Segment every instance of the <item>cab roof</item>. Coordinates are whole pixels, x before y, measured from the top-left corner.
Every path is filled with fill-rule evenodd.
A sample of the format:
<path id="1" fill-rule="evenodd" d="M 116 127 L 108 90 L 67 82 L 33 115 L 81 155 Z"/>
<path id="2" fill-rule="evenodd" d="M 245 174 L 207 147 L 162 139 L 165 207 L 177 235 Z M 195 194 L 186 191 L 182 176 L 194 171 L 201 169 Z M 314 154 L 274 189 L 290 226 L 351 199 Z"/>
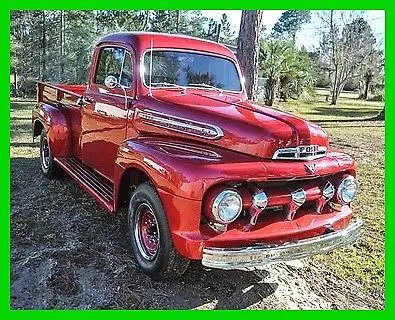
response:
<path id="1" fill-rule="evenodd" d="M 151 39 L 153 43 L 153 48 L 165 48 L 180 49 L 200 51 L 222 55 L 236 60 L 234 53 L 228 48 L 218 43 L 211 41 L 184 35 L 163 33 L 147 32 L 124 32 L 118 33 L 109 34 L 101 38 L 97 43 L 98 45 L 106 43 L 126 43 L 131 45 L 137 53 L 141 53 L 151 48 Z"/>

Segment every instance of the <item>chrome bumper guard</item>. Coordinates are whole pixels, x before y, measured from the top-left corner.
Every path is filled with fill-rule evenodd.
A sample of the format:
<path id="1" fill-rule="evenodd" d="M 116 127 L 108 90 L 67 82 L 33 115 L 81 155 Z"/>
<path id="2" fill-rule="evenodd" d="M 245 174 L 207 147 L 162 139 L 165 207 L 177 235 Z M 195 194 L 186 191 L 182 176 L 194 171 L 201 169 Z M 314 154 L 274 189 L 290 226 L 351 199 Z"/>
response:
<path id="1" fill-rule="evenodd" d="M 354 243 L 360 237 L 363 230 L 363 221 L 359 219 L 350 225 L 345 229 L 329 233 L 316 237 L 302 240 L 295 242 L 276 245 L 265 245 L 237 248 L 221 248 L 207 247 L 203 249 L 203 255 L 202 264 L 207 267 L 222 269 L 233 269 L 247 267 L 254 267 L 274 263 L 284 262 L 303 258 L 322 253 L 328 252 L 343 246 Z"/>

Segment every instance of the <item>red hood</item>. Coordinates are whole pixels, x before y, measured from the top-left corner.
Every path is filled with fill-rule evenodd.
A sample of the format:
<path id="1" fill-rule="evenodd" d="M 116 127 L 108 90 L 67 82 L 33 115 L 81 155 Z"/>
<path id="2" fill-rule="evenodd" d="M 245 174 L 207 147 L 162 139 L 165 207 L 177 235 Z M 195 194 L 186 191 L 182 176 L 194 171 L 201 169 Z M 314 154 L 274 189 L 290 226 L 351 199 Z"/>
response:
<path id="1" fill-rule="evenodd" d="M 141 131 L 157 134 L 185 137 L 243 153 L 264 158 L 271 158 L 276 150 L 280 148 L 314 144 L 327 147 L 328 141 L 326 133 L 319 127 L 293 115 L 270 108 L 261 106 L 235 96 L 204 91 L 188 89 L 186 94 L 166 90 L 154 92 L 154 97 L 143 97 L 137 107 L 141 111 L 145 112 L 154 111 L 161 115 L 183 118 L 185 122 L 189 120 L 219 127 L 223 133 L 223 137 L 216 139 L 206 139 L 192 135 L 180 133 L 153 125 L 139 117 L 139 112 L 136 113 L 135 122 L 136 128 Z"/>

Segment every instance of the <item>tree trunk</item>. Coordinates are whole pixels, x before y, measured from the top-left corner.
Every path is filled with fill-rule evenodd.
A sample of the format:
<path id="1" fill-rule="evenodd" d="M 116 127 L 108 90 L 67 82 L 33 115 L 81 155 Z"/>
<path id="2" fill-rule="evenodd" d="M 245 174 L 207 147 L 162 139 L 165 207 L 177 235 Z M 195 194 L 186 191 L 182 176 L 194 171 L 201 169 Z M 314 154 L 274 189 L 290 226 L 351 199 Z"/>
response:
<path id="1" fill-rule="evenodd" d="M 364 100 L 367 100 L 368 96 L 368 91 L 370 83 L 369 79 L 368 81 L 367 79 L 365 82 L 365 85 L 363 97 Z"/>
<path id="2" fill-rule="evenodd" d="M 13 70 L 14 82 L 14 87 L 15 93 L 16 93 L 18 89 L 17 74 L 15 66 Z"/>
<path id="3" fill-rule="evenodd" d="M 243 10 L 242 13 L 239 34 L 237 44 L 237 57 L 245 78 L 245 85 L 248 97 L 254 101 L 258 85 L 259 40 L 259 37 L 262 20 L 262 10 Z"/>
<path id="4" fill-rule="evenodd" d="M 179 33 L 180 15 L 180 10 L 176 10 L 176 33 Z"/>
<path id="5" fill-rule="evenodd" d="M 220 22 L 217 26 L 216 43 L 217 42 L 221 41 L 220 40 L 221 26 Z"/>
<path id="6" fill-rule="evenodd" d="M 332 74 L 333 78 L 331 81 L 331 99 L 330 104 L 332 105 L 336 105 L 338 96 L 337 96 L 338 74 L 338 66 L 336 56 L 336 49 L 335 47 L 336 43 L 335 39 L 334 20 L 334 14 L 333 10 L 331 10 L 330 17 L 330 24 L 331 46 L 331 55 L 332 53 L 331 59 L 333 64 L 334 70 Z"/>
<path id="7" fill-rule="evenodd" d="M 273 105 L 275 92 L 276 82 L 272 77 L 269 77 L 266 82 L 265 89 L 265 105 L 270 106 L 272 106 Z"/>
<path id="8" fill-rule="evenodd" d="M 41 16 L 42 22 L 41 20 L 42 25 L 41 50 L 41 65 L 40 80 L 45 80 L 46 74 L 46 21 L 45 10 L 42 10 Z"/>
<path id="9" fill-rule="evenodd" d="M 60 72 L 59 76 L 60 82 L 64 82 L 64 76 L 65 56 L 65 19 L 64 12 L 65 11 L 61 10 L 60 15 Z"/>

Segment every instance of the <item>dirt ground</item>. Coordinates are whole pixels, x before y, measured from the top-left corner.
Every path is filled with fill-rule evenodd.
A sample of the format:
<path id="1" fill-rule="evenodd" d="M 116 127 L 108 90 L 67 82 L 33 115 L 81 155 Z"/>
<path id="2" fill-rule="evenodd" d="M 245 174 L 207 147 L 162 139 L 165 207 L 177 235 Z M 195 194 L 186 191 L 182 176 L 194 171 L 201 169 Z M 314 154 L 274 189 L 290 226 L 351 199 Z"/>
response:
<path id="1" fill-rule="evenodd" d="M 384 307 L 383 291 L 366 291 L 360 282 L 340 275 L 324 262 L 313 260 L 296 261 L 291 263 L 265 267 L 254 271 L 237 270 L 227 271 L 205 269 L 198 263 L 192 263 L 183 277 L 178 280 L 162 282 L 153 282 L 136 268 L 127 241 L 124 215 L 110 216 L 103 210 L 67 176 L 57 180 L 48 180 L 41 175 L 38 158 L 38 144 L 31 142 L 29 119 L 32 105 L 27 103 L 14 103 L 11 108 L 11 309 L 244 309 L 379 309 Z"/>

